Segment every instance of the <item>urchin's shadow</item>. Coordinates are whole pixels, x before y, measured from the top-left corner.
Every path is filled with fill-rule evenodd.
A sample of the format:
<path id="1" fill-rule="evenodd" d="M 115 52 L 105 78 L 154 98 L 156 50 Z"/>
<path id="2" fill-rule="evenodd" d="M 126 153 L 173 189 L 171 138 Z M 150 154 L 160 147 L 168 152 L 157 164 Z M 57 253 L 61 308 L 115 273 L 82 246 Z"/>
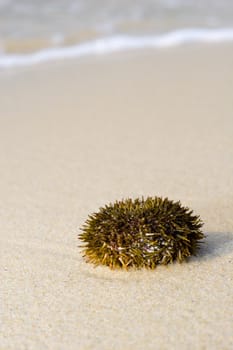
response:
<path id="1" fill-rule="evenodd" d="M 233 251 L 233 233 L 227 232 L 208 232 L 204 234 L 206 235 L 205 239 L 203 240 L 199 250 L 197 258 L 200 259 L 211 259 L 216 257 L 223 256 Z"/>

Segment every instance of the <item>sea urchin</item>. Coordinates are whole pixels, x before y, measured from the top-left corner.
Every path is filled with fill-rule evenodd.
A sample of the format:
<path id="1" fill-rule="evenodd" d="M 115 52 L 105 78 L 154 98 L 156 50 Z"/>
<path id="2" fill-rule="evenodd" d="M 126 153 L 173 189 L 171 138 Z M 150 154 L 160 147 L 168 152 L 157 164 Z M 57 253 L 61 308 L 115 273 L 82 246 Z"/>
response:
<path id="1" fill-rule="evenodd" d="M 191 210 L 186 207 L 181 206 L 180 202 L 176 202 L 158 197 L 149 197 L 146 199 L 127 199 L 110 204 L 100 208 L 98 212 L 89 216 L 82 228 L 82 232 L 79 236 L 80 240 L 84 242 L 83 250 L 87 261 L 99 266 L 99 264 L 106 265 L 112 268 L 127 268 L 131 267 L 140 268 L 144 267 L 153 269 L 159 264 L 167 264 L 176 260 L 181 262 L 191 255 L 196 253 L 200 242 L 198 241 L 205 237 L 201 230 L 202 224 L 199 216 L 193 215 Z"/>

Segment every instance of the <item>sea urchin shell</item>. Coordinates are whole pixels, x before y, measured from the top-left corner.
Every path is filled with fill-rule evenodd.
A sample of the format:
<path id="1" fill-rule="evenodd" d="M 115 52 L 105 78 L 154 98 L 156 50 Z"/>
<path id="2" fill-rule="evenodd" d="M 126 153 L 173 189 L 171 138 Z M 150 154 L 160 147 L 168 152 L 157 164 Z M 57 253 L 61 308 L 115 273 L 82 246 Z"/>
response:
<path id="1" fill-rule="evenodd" d="M 84 242 L 84 246 L 82 246 L 86 260 L 97 265 L 101 264 L 106 265 L 112 268 L 127 268 L 131 267 L 140 268 L 145 267 L 153 269 L 159 264 L 167 264 L 176 260 L 181 262 L 196 252 L 200 243 L 198 241 L 205 237 L 201 230 L 203 224 L 198 216 L 193 215 L 191 210 L 186 207 L 181 206 L 180 202 L 176 202 L 158 197 L 149 197 L 146 199 L 127 199 L 110 204 L 100 208 L 98 212 L 90 215 L 82 228 L 82 232 L 79 236 L 80 240 Z"/>

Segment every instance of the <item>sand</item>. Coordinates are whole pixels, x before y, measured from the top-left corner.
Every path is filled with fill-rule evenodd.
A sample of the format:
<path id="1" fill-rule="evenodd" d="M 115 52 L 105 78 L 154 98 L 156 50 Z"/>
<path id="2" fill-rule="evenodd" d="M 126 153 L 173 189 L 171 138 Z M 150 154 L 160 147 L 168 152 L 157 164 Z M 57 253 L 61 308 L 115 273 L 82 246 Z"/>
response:
<path id="1" fill-rule="evenodd" d="M 0 315 L 1 319 L 0 350 L 44 349 L 107 349 L 194 349 L 229 350 L 233 348 L 233 268 L 233 89 L 233 47 L 225 45 L 214 46 L 191 46 L 166 50 L 119 54 L 45 64 L 25 69 L 0 72 L 0 243 L 1 247 L 0 264 Z M 200 252 L 186 263 L 159 267 L 154 271 L 113 271 L 105 267 L 95 268 L 81 257 L 77 235 L 88 214 L 110 201 L 145 195 L 162 195 L 195 209 L 205 223 L 203 230 L 207 236 Z"/>

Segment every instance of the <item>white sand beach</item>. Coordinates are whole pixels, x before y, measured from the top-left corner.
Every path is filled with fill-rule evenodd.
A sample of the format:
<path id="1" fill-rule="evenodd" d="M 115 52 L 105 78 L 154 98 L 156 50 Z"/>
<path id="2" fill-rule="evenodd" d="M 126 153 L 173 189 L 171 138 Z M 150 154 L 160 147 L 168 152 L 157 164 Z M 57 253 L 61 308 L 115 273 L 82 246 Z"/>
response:
<path id="1" fill-rule="evenodd" d="M 192 45 L 180 48 L 108 55 L 53 63 L 0 72 L 0 163 L 1 167 L 0 188 L 0 300 L 0 350 L 85 350 L 89 349 L 162 350 L 172 349 L 187 350 L 231 350 L 233 346 L 233 258 L 233 45 Z M 159 267 L 153 271 L 113 271 L 106 267 L 94 267 L 82 258 L 77 237 L 87 216 L 103 205 L 118 199 L 148 195 L 168 197 L 192 208 L 204 221 L 203 230 L 207 237 L 198 255 L 189 259 L 186 263 Z"/>

